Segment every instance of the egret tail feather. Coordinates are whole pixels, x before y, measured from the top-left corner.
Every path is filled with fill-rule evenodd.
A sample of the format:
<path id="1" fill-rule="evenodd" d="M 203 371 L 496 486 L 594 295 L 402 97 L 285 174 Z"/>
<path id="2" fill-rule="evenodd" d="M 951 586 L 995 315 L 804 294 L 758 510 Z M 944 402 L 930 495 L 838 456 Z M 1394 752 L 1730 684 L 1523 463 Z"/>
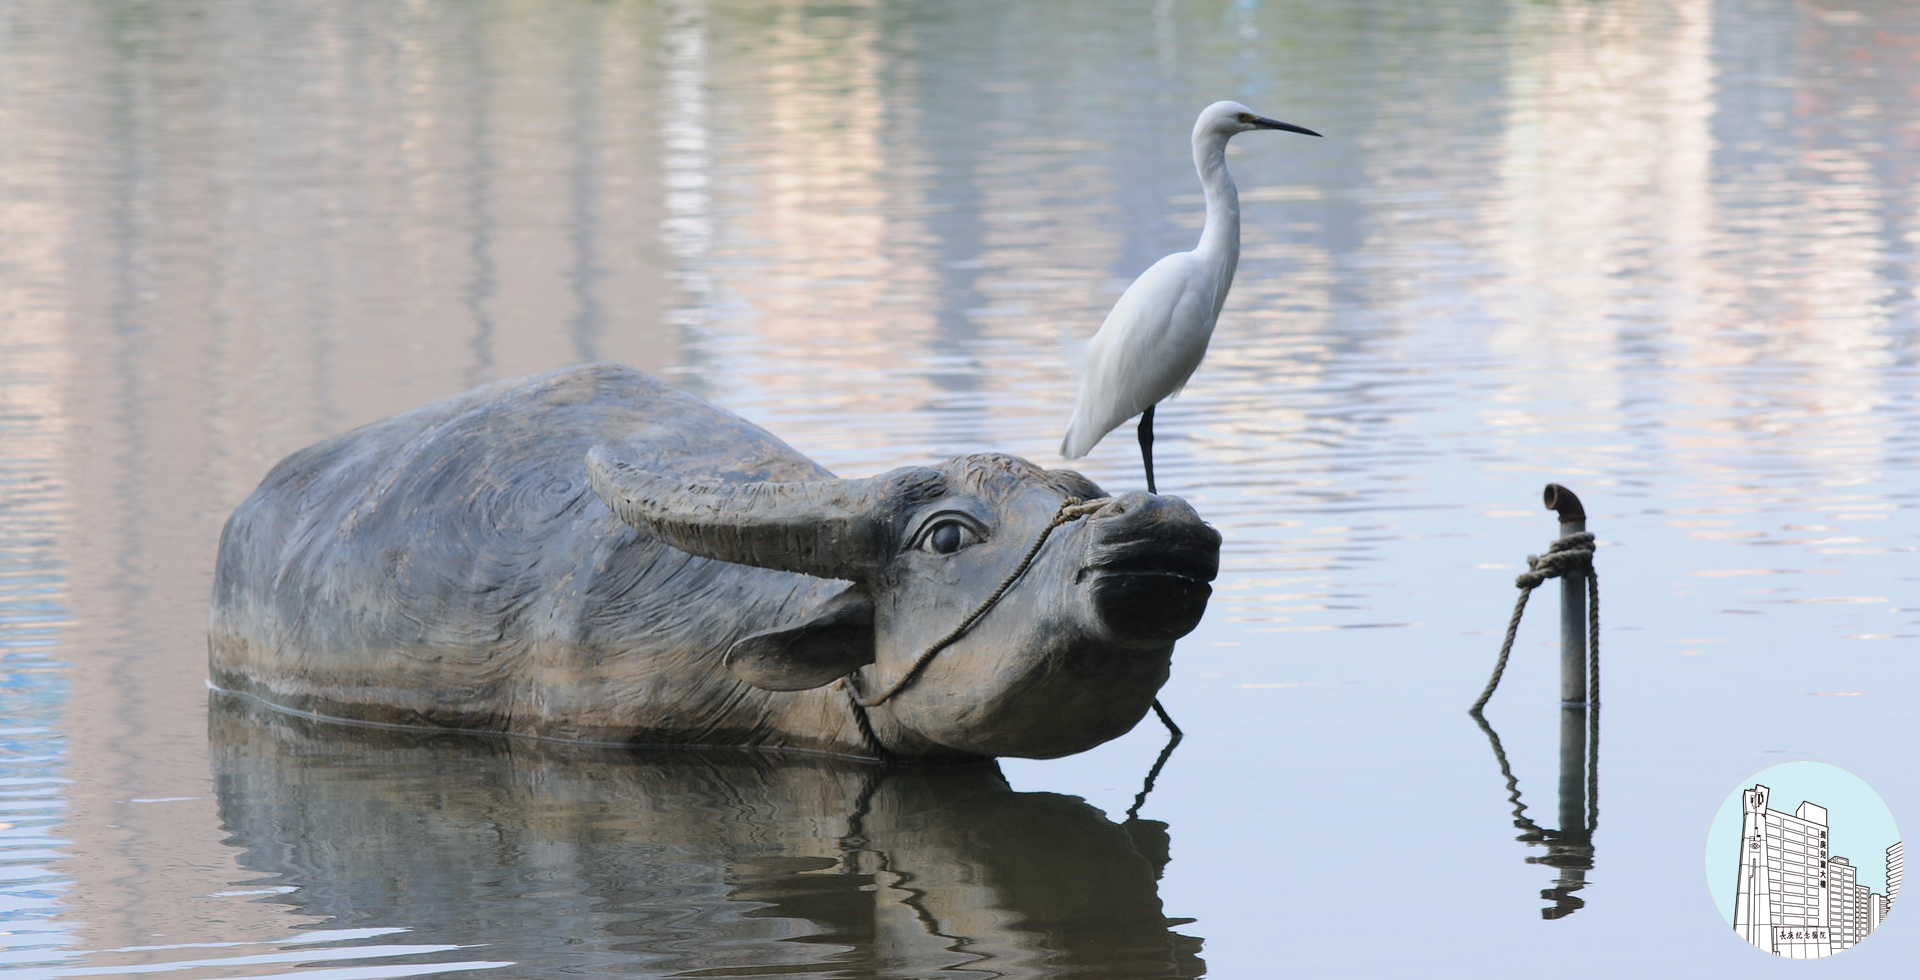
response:
<path id="1" fill-rule="evenodd" d="M 1062 457 L 1069 460 L 1083 458 L 1098 440 L 1085 440 L 1080 437 L 1081 427 L 1077 421 L 1070 427 L 1061 444 L 1060 453 Z"/>

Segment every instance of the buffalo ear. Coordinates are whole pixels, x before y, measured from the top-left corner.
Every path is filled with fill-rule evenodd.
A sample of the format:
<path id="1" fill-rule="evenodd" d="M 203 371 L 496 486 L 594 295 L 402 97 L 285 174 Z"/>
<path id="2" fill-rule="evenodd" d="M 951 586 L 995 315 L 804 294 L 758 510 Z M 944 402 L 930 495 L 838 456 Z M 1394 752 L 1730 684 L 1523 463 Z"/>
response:
<path id="1" fill-rule="evenodd" d="M 725 657 L 726 665 L 737 677 L 758 688 L 777 691 L 794 691 L 820 687 L 874 661 L 873 604 L 866 591 L 856 584 L 827 601 L 807 619 L 796 624 L 747 636 L 734 644 Z"/>

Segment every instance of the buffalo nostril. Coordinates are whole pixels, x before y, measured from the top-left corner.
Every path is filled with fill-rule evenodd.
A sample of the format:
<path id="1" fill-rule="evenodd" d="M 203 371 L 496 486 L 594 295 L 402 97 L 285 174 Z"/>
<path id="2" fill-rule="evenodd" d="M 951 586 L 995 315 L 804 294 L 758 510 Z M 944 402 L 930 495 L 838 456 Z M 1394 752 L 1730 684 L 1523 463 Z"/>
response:
<path id="1" fill-rule="evenodd" d="M 1155 509 L 1161 499 L 1142 491 L 1132 491 L 1120 496 L 1112 498 L 1106 505 L 1092 515 L 1096 519 L 1110 519 L 1129 516 L 1143 509 Z"/>

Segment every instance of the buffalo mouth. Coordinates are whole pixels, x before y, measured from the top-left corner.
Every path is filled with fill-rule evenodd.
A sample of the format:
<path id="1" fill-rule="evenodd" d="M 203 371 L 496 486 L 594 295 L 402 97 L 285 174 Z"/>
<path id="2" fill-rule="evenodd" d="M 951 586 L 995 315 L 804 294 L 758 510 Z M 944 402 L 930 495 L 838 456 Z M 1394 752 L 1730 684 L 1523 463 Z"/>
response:
<path id="1" fill-rule="evenodd" d="M 1218 573 L 1218 540 L 1171 543 L 1161 540 L 1109 550 L 1082 569 L 1081 578 L 1090 581 L 1093 600 L 1102 621 L 1116 634 L 1160 642 L 1170 642 L 1192 631 L 1199 623 L 1212 592 L 1210 583 Z"/>
<path id="2" fill-rule="evenodd" d="M 1205 588 L 1218 574 L 1218 546 L 1198 543 L 1169 546 L 1156 542 L 1150 546 L 1118 549 L 1091 562 L 1081 571 L 1081 577 L 1145 576 L 1187 580 Z"/>

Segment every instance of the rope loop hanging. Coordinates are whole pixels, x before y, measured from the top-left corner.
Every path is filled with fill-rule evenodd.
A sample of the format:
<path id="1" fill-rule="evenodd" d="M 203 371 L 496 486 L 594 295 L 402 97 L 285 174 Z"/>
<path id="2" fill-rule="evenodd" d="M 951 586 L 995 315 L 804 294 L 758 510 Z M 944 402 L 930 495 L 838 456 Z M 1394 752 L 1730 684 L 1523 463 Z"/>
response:
<path id="1" fill-rule="evenodd" d="M 1585 573 L 1589 606 L 1589 681 L 1588 696 L 1590 703 L 1597 705 L 1599 701 L 1598 647 L 1599 643 L 1598 586 L 1597 573 L 1593 564 L 1595 538 L 1591 532 L 1577 532 L 1557 539 L 1550 544 L 1546 555 L 1527 555 L 1529 570 L 1516 578 L 1515 585 L 1521 590 L 1505 633 L 1498 659 L 1488 684 L 1470 709 L 1470 713 L 1479 714 L 1495 692 L 1506 668 L 1522 617 L 1531 592 L 1551 578 L 1562 577 L 1569 572 Z"/>

